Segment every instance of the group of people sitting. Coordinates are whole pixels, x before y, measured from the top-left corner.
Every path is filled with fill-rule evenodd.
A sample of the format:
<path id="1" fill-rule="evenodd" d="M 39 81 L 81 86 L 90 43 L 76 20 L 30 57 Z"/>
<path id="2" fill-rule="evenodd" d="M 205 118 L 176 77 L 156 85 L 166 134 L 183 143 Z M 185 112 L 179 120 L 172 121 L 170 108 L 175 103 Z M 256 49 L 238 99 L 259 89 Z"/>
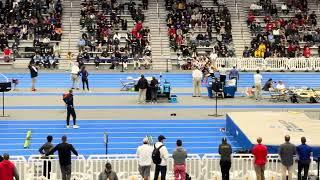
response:
<path id="1" fill-rule="evenodd" d="M 150 28 L 146 27 L 143 27 L 144 18 L 143 10 L 136 3 L 131 1 L 127 3 L 121 4 L 116 1 L 94 1 L 86 1 L 82 3 L 83 7 L 81 10 L 81 19 L 80 23 L 84 29 L 86 27 L 87 32 L 83 34 L 79 42 L 79 55 L 84 61 L 89 62 L 94 56 L 93 54 L 101 54 L 101 56 L 95 56 L 96 61 L 103 62 L 103 59 L 108 59 L 108 61 L 115 61 L 114 65 L 124 62 L 126 66 L 129 57 L 133 57 L 137 54 L 140 56 L 148 56 L 151 60 L 151 47 L 149 44 L 151 40 Z M 120 15 L 125 15 L 125 9 L 127 8 L 134 22 L 134 26 L 130 33 L 127 29 L 127 20 Z M 147 1 L 143 1 L 144 9 L 146 9 L 145 5 L 149 3 Z M 126 33 L 119 33 L 121 24 L 121 30 L 126 31 Z M 92 53 L 97 51 L 99 53 Z"/>
<path id="2" fill-rule="evenodd" d="M 288 14 L 288 11 L 296 11 L 295 16 L 286 18 L 280 16 L 272 9 L 277 9 L 276 5 L 272 4 L 270 0 L 261 0 L 260 3 L 262 4 L 260 11 L 252 7 L 248 14 L 247 24 L 251 31 L 253 38 L 251 42 L 251 47 L 246 47 L 243 53 L 243 57 L 254 57 L 258 58 L 279 57 L 287 57 L 291 58 L 296 57 L 303 57 L 308 58 L 312 56 L 311 47 L 320 44 L 320 29 L 316 27 L 317 23 L 317 16 L 314 11 L 308 15 L 307 1 L 303 0 L 300 0 L 292 4 L 292 1 L 283 4 L 281 8 L 284 14 Z M 265 16 L 263 20 L 264 24 L 256 17 L 257 12 L 261 12 L 262 11 Z M 300 46 L 301 41 L 305 42 L 302 49 Z M 258 13 L 259 16 L 262 13 Z"/>
<path id="3" fill-rule="evenodd" d="M 235 55 L 224 50 L 222 47 L 226 46 L 232 41 L 231 28 L 231 17 L 230 12 L 226 6 L 217 3 L 218 7 L 218 11 L 215 10 L 214 7 L 210 8 L 204 8 L 199 2 L 187 3 L 183 1 L 169 1 L 167 6 L 170 11 L 167 17 L 168 35 L 170 39 L 170 44 L 171 48 L 175 51 L 180 50 L 184 56 L 188 56 L 195 55 L 197 51 L 197 46 L 205 46 L 210 47 L 213 43 L 215 46 L 215 50 L 219 57 L 229 57 Z M 217 35 L 216 37 L 217 41 L 215 41 L 213 35 L 212 37 L 214 31 L 216 31 Z M 201 32 L 202 29 L 205 29 L 204 33 Z M 196 33 L 198 29 L 201 33 Z"/>
<path id="4" fill-rule="evenodd" d="M 49 52 L 50 53 L 42 53 L 36 52 L 34 56 L 31 59 L 30 64 L 35 64 L 38 68 L 53 69 L 57 68 L 57 66 L 59 63 L 59 58 L 53 54 Z"/>
<path id="5" fill-rule="evenodd" d="M 20 40 L 39 39 L 43 39 L 47 38 L 50 40 L 61 41 L 62 31 L 61 19 L 62 15 L 62 0 L 50 0 L 44 1 L 38 0 L 32 1 L 20 0 L 22 1 L 14 0 L 7 0 L 3 3 L 1 0 L 0 5 L 0 47 L 3 52 L 4 47 L 9 47 L 8 40 L 14 40 L 12 47 L 13 55 L 19 56 L 19 50 Z"/>

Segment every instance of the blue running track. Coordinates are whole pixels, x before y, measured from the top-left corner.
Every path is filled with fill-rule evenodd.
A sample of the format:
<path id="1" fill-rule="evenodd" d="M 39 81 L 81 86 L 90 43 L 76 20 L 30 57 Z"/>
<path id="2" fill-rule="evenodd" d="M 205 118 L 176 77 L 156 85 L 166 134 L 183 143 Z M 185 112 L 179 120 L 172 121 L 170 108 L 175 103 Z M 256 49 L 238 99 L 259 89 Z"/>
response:
<path id="1" fill-rule="evenodd" d="M 269 77 L 276 81 L 280 80 L 284 81 L 287 87 L 292 86 L 299 87 L 303 86 L 312 87 L 320 87 L 320 73 L 262 73 L 265 82 Z M 89 82 L 91 87 L 96 88 L 121 88 L 120 79 L 126 79 L 129 75 L 135 78 L 139 77 L 139 74 L 131 73 L 91 73 L 89 77 Z M 39 76 L 37 84 L 37 88 L 68 88 L 71 86 L 69 73 L 39 73 Z M 191 73 L 181 73 L 177 74 L 171 73 L 163 74 L 163 77 L 171 82 L 173 88 L 179 88 L 192 87 Z M 18 87 L 25 88 L 29 88 L 31 81 L 29 73 L 7 73 L 3 75 L 5 75 L 9 78 L 17 78 L 21 81 Z M 253 85 L 253 73 L 241 73 L 239 83 L 239 87 L 248 87 Z M 146 76 L 154 75 L 158 76 L 158 74 L 146 74 Z"/>
<path id="2" fill-rule="evenodd" d="M 240 147 L 231 137 L 220 131 L 221 128 L 225 127 L 225 120 L 218 120 L 119 120 L 115 121 L 87 120 L 79 120 L 80 129 L 66 129 L 64 121 L 0 121 L 0 154 L 7 152 L 13 155 L 22 155 L 27 156 L 33 154 L 38 154 L 38 149 L 46 140 L 46 135 L 51 135 L 54 137 L 53 144 L 59 143 L 62 135 L 67 135 L 69 142 L 73 144 L 80 154 L 88 155 L 93 154 L 104 154 L 106 150 L 104 142 L 104 132 L 107 132 L 109 136 L 109 143 L 108 152 L 112 154 L 130 154 L 135 153 L 137 146 L 141 144 L 143 136 L 150 135 L 156 140 L 157 136 L 161 134 L 167 136 L 166 144 L 170 153 L 174 150 L 176 139 L 182 139 L 186 148 L 189 153 L 217 153 L 217 149 L 222 137 L 227 137 L 236 151 Z M 24 139 L 28 130 L 32 130 L 32 137 L 30 149 L 23 149 Z"/>

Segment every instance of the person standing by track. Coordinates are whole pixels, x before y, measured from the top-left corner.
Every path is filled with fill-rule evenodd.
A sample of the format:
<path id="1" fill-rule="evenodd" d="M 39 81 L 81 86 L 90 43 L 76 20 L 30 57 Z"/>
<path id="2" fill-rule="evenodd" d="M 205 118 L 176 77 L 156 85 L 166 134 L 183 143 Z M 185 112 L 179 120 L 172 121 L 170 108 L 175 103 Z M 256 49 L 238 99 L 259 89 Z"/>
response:
<path id="1" fill-rule="evenodd" d="M 74 123 L 73 128 L 76 129 L 80 127 L 76 124 L 76 114 L 73 101 L 73 90 L 69 90 L 69 93 L 64 95 L 63 100 L 66 104 L 67 108 L 67 116 L 66 120 L 67 122 L 67 126 L 65 127 L 70 128 L 69 124 L 70 122 L 70 114 L 73 118 L 73 125 Z"/>
<path id="2" fill-rule="evenodd" d="M 90 93 L 88 79 L 89 74 L 85 67 L 86 66 L 82 66 L 80 73 L 81 79 L 82 79 L 83 91 L 85 91 L 85 84 L 87 89 Z"/>

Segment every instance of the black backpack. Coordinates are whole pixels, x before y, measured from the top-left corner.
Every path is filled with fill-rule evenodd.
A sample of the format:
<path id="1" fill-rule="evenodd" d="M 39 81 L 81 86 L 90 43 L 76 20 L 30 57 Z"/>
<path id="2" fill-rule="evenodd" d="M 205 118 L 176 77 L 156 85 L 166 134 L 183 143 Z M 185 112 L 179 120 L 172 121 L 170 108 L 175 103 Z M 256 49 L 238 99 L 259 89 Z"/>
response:
<path id="1" fill-rule="evenodd" d="M 160 150 L 164 145 L 159 146 L 161 147 L 156 148 L 154 144 L 154 149 L 152 153 L 152 157 L 153 163 L 157 165 L 161 164 L 162 158 L 161 160 L 161 155 Z"/>

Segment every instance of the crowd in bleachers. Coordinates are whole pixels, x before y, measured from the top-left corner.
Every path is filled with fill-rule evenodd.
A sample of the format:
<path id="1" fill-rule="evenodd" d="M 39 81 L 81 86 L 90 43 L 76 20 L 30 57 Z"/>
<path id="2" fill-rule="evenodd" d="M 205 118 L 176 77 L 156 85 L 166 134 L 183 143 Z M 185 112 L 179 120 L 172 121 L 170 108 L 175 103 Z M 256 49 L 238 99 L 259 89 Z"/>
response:
<path id="1" fill-rule="evenodd" d="M 308 58 L 312 56 L 311 48 L 317 48 L 320 42 L 320 30 L 317 26 L 317 16 L 315 12 L 309 13 L 308 4 L 307 0 L 288 1 L 281 6 L 281 9 L 269 0 L 260 0 L 259 4 L 252 4 L 249 11 L 247 21 L 248 27 L 250 28 L 253 38 L 251 42 L 251 47 L 246 47 L 243 53 L 243 57 L 254 57 L 258 58 L 279 57 L 287 57 L 291 58 L 298 57 L 304 57 Z M 292 16 L 288 15 L 292 11 Z M 280 10 L 283 12 L 278 12 L 278 9 Z"/>
<path id="2" fill-rule="evenodd" d="M 143 9 L 147 9 L 148 1 L 143 0 L 141 5 L 133 1 L 121 4 L 116 1 L 94 1 L 90 0 L 82 3 L 83 6 L 81 10 L 81 18 L 80 23 L 84 31 L 79 41 L 79 53 L 77 60 L 87 63 L 93 60 L 98 67 L 100 63 L 111 62 L 112 64 L 110 68 L 115 69 L 119 64 L 124 63 L 125 70 L 129 61 L 133 57 L 138 56 L 140 61 L 147 61 L 151 64 L 151 47 L 149 44 L 151 40 L 150 28 L 142 26 L 145 19 Z M 128 30 L 128 25 L 131 21 L 127 19 L 128 15 L 134 22 L 134 28 Z"/>
<path id="3" fill-rule="evenodd" d="M 170 46 L 175 52 L 180 51 L 178 56 L 187 57 L 193 57 L 185 62 L 182 69 L 190 69 L 201 64 L 205 65 L 209 59 L 210 52 L 212 52 L 218 57 L 231 57 L 235 55 L 234 50 L 231 44 L 232 40 L 231 28 L 231 16 L 230 12 L 226 6 L 216 1 L 216 6 L 208 7 L 203 7 L 199 2 L 187 3 L 184 1 L 172 1 L 166 0 L 166 8 L 170 11 L 167 16 L 168 34 L 170 41 Z M 205 53 L 201 53 L 198 48 L 201 47 L 206 47 Z"/>
<path id="4" fill-rule="evenodd" d="M 4 3 L 0 2 L 0 46 L 1 50 L 6 56 L 5 51 L 6 47 L 10 49 L 10 55 L 12 54 L 14 58 L 17 58 L 23 56 L 22 53 L 21 48 L 25 48 L 25 51 L 29 51 L 31 56 L 35 51 L 43 56 L 51 55 L 55 56 L 49 41 L 61 41 L 62 29 L 61 19 L 62 17 L 62 4 L 61 0 L 49 0 L 45 1 L 41 0 L 29 1 L 23 0 L 19 1 L 15 0 L 6 0 Z M 33 46 L 27 47 L 21 47 L 21 40 L 29 40 L 34 41 Z M 12 44 L 11 47 L 8 45 Z"/>

